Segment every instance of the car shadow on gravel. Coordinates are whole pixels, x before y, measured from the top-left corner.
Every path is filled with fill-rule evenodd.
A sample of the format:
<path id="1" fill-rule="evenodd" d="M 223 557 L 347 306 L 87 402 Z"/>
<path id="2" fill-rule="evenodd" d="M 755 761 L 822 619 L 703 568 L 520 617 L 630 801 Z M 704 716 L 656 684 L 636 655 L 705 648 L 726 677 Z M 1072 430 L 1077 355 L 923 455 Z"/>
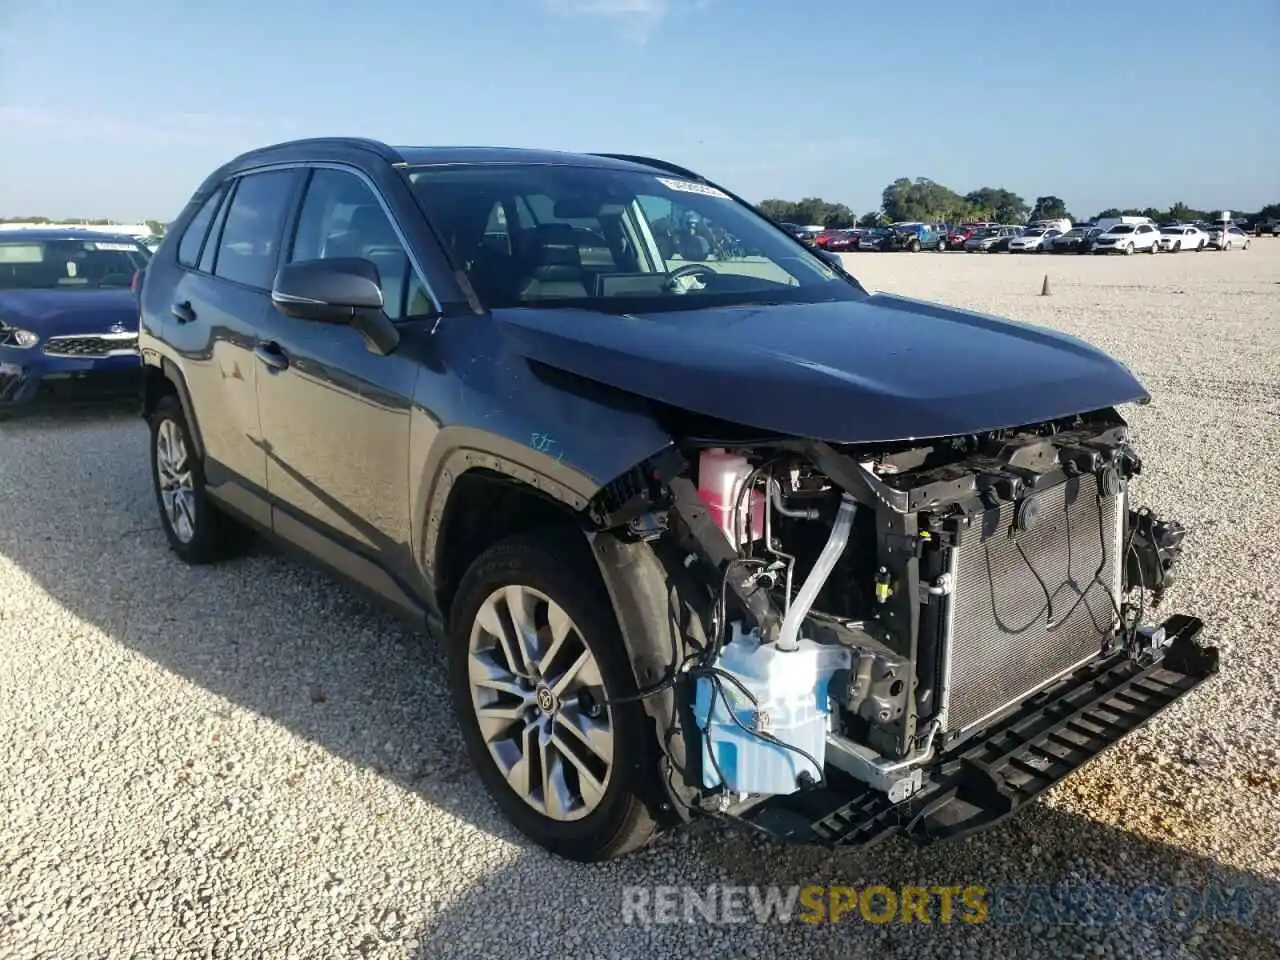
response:
<path id="1" fill-rule="evenodd" d="M 902 942 L 954 943 L 962 955 L 995 955 L 1011 929 L 1036 930 L 1048 956 L 1086 954 L 1098 939 L 1142 944 L 1134 955 L 1179 955 L 1164 948 L 1187 941 L 1186 956 L 1276 956 L 1278 889 L 1260 879 L 1143 837 L 1039 804 L 990 833 L 962 843 L 918 850 L 897 842 L 864 853 L 785 848 L 740 831 L 687 830 L 619 863 L 592 868 L 565 863 L 523 842 L 487 800 L 466 756 L 449 705 L 442 644 L 420 636 L 307 566 L 260 546 L 243 559 L 213 567 L 189 568 L 172 557 L 160 529 L 146 469 L 146 427 L 135 417 L 104 413 L 15 422 L 0 428 L 0 486 L 5 492 L 0 554 L 75 616 L 181 678 L 427 800 L 486 833 L 517 845 L 518 854 L 452 903 L 417 937 L 423 958 L 502 955 L 515 946 L 496 914 L 540 918 L 541 951 L 521 942 L 515 949 L 559 955 L 666 956 L 650 942 L 677 943 L 676 954 L 690 955 L 709 942 L 739 953 L 738 943 L 756 945 L 751 955 L 779 955 L 793 944 L 815 957 L 856 956 Z M 1051 907 L 1008 906 L 1000 916 L 1017 914 L 1020 923 L 873 925 L 850 916 L 837 925 L 717 926 L 713 936 L 695 922 L 663 933 L 623 921 L 624 890 L 633 885 L 686 884 L 705 891 L 709 884 L 984 885 L 991 890 L 1017 884 L 1025 899 L 1037 885 L 1065 883 L 1120 886 L 1122 903 L 1139 882 L 1198 889 L 1246 887 L 1263 905 L 1244 923 L 1221 917 L 1178 926 L 1158 900 L 1147 918 L 1087 927 L 1052 922 Z M 592 929 L 546 890 L 566 874 L 591 897 Z"/>
<path id="2" fill-rule="evenodd" d="M 503 925 L 493 923 L 496 902 L 505 916 L 540 916 L 539 941 L 551 955 L 640 957 L 707 956 L 798 956 L 844 960 L 855 957 L 1150 957 L 1225 960 L 1280 958 L 1280 885 L 1157 841 L 1039 803 L 990 831 L 967 840 L 921 848 L 897 840 L 863 851 L 789 847 L 734 829 L 686 832 L 621 862 L 598 866 L 559 865 L 543 851 L 531 851 L 455 901 L 419 934 L 419 959 L 531 956 L 509 942 Z M 612 916 L 612 923 L 587 930 L 572 910 L 548 913 L 546 884 L 558 868 L 582 871 L 593 902 L 582 911 L 594 918 Z M 789 922 L 754 912 L 772 887 L 778 897 L 795 896 Z M 903 890 L 923 887 L 928 894 L 924 911 L 902 921 Z M 963 889 L 974 887 L 986 908 L 985 918 L 976 922 L 961 900 Z M 940 887 L 955 888 L 951 921 L 942 919 Z M 737 907 L 717 912 L 717 902 L 730 890 Z M 823 887 L 813 901 L 792 892 L 812 885 Z M 881 887 L 863 913 L 862 890 Z M 829 911 L 832 902 L 847 904 L 834 922 Z"/>

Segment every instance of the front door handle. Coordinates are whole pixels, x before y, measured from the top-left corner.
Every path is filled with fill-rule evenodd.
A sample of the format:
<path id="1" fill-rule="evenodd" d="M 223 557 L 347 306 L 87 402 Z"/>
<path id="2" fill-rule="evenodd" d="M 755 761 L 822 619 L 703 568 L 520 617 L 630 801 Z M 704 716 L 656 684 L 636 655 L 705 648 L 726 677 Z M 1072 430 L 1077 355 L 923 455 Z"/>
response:
<path id="1" fill-rule="evenodd" d="M 192 322 L 196 319 L 196 314 L 191 305 L 190 300 L 173 304 L 171 310 L 172 314 L 180 324 L 184 324 Z"/>
<path id="2" fill-rule="evenodd" d="M 268 369 L 272 373 L 278 373 L 288 368 L 290 361 L 277 342 L 269 341 L 260 344 L 255 348 L 254 354 Z"/>

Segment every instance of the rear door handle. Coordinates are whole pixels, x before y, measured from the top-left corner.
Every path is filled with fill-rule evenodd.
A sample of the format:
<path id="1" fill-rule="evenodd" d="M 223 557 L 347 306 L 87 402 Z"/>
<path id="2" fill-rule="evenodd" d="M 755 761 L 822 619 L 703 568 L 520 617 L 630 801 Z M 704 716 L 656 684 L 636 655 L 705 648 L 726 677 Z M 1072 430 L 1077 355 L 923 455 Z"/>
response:
<path id="1" fill-rule="evenodd" d="M 289 368 L 289 359 L 277 342 L 269 341 L 260 344 L 254 349 L 254 354 L 261 362 L 265 364 L 271 373 L 277 373 Z"/>
<path id="2" fill-rule="evenodd" d="M 180 324 L 184 324 L 192 322 L 196 319 L 196 314 L 189 301 L 174 303 L 171 309 L 172 314 Z"/>

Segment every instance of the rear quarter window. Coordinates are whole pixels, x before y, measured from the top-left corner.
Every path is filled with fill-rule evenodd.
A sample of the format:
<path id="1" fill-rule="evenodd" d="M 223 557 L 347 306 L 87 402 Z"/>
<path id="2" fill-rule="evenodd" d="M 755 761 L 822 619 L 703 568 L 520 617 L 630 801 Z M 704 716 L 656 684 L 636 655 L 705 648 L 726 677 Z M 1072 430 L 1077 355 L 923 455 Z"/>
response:
<path id="1" fill-rule="evenodd" d="M 202 246 L 215 213 L 224 194 L 224 188 L 218 188 L 205 202 L 191 220 L 183 233 L 178 250 L 178 262 L 189 267 L 195 267 L 198 263 Z"/>

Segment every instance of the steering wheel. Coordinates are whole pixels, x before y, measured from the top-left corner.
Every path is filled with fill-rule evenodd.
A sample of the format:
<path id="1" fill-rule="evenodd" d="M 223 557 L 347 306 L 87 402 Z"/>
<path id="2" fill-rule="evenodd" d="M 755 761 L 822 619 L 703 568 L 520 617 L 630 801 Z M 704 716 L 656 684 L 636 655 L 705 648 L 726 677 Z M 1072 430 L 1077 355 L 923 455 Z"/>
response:
<path id="1" fill-rule="evenodd" d="M 665 287 L 674 290 L 678 281 L 684 277 L 702 275 L 706 277 L 704 284 L 719 275 L 714 269 L 702 263 L 689 263 L 668 272 Z"/>

